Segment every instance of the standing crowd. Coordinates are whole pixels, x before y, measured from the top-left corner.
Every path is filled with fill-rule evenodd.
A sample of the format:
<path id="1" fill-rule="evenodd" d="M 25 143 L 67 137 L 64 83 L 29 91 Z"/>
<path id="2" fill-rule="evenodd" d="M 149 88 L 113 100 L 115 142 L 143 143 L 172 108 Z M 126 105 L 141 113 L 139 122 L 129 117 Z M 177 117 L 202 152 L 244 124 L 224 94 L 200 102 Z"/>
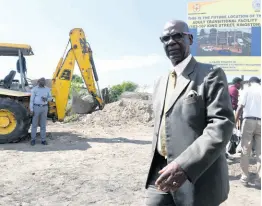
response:
<path id="1" fill-rule="evenodd" d="M 231 86 L 229 86 L 229 92 L 231 99 L 232 105 L 235 115 L 236 128 L 240 130 L 241 138 L 240 147 L 241 145 L 241 159 L 240 164 L 242 172 L 241 179 L 240 179 L 243 184 L 247 185 L 250 181 L 248 167 L 249 169 L 249 158 L 251 155 L 251 153 L 256 153 L 257 165 L 255 184 L 256 186 L 260 187 L 261 173 L 260 175 L 261 161 L 261 80 L 256 77 L 251 77 L 247 83 L 246 87 L 243 88 L 243 80 L 239 77 L 234 78 Z M 242 92 L 243 93 L 239 94 L 239 89 L 243 89 Z"/>

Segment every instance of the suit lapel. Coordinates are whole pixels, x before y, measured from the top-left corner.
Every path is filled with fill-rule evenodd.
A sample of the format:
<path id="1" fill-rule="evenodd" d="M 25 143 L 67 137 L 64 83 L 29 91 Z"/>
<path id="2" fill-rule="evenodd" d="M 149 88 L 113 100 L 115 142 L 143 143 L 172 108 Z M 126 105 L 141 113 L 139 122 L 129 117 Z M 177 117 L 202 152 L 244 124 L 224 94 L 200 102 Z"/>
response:
<path id="1" fill-rule="evenodd" d="M 194 70 L 195 64 L 196 64 L 196 60 L 192 57 L 192 58 L 189 63 L 180 76 L 178 76 L 176 82 L 176 86 L 173 92 L 169 102 L 168 103 L 167 111 L 165 112 L 168 112 L 175 103 L 182 92 L 187 86 L 191 80 L 189 76 Z"/>
<path id="2" fill-rule="evenodd" d="M 159 130 L 161 120 L 163 112 L 164 106 L 165 97 L 167 88 L 168 75 L 166 75 L 162 77 L 159 83 L 159 88 L 158 86 L 157 93 L 156 92 L 155 96 L 159 101 L 159 103 L 156 109 L 156 117 L 155 117 L 157 120 L 155 124 L 156 131 L 158 132 Z"/>
<path id="3" fill-rule="evenodd" d="M 166 96 L 167 86 L 169 75 L 165 75 L 162 79 L 162 83 L 161 81 L 159 90 L 158 94 L 158 98 L 160 99 L 160 107 L 158 111 L 160 112 L 159 115 L 160 116 L 162 115 L 164 107 L 165 97 Z"/>

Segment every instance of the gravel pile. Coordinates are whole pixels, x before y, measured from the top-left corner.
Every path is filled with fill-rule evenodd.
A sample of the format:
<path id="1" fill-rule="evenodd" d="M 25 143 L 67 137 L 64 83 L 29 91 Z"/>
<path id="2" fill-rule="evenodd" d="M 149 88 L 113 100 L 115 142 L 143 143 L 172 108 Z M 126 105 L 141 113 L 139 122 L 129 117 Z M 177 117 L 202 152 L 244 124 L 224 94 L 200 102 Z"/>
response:
<path id="1" fill-rule="evenodd" d="M 118 101 L 108 104 L 106 104 L 104 109 L 94 112 L 91 114 L 84 115 L 80 117 L 79 121 L 86 123 L 88 125 L 108 127 L 116 126 L 131 125 L 141 124 L 151 126 L 153 125 L 153 115 L 152 104 L 150 100 L 130 99 L 122 99 Z"/>

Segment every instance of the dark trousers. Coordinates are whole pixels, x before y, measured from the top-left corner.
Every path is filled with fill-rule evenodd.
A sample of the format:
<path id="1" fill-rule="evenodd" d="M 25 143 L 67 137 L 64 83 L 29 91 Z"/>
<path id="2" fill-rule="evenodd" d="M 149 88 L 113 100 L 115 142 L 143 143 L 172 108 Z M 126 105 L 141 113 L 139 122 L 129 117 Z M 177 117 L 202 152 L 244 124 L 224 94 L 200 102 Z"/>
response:
<path id="1" fill-rule="evenodd" d="M 167 163 L 166 159 L 157 153 L 154 160 L 153 165 L 152 173 L 151 173 L 149 181 L 149 186 L 147 190 L 146 197 L 146 205 L 149 206 L 176 206 L 172 193 L 166 193 L 161 191 L 156 188 L 155 183 L 155 182 L 159 176 L 158 172 L 167 165 Z"/>

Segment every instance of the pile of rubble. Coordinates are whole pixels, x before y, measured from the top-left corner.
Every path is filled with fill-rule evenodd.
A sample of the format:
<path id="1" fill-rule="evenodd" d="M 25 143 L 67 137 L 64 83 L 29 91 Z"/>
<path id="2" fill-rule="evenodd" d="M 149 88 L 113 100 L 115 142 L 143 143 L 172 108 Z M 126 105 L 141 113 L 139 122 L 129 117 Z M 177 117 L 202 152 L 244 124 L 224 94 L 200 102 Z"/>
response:
<path id="1" fill-rule="evenodd" d="M 152 104 L 150 100 L 145 100 L 128 98 L 124 98 L 118 101 L 108 104 L 106 104 L 104 109 L 85 115 L 81 116 L 79 120 L 84 123 L 88 125 L 96 126 L 109 127 L 125 125 L 134 125 L 141 124 L 151 126 L 153 125 L 153 115 Z"/>

